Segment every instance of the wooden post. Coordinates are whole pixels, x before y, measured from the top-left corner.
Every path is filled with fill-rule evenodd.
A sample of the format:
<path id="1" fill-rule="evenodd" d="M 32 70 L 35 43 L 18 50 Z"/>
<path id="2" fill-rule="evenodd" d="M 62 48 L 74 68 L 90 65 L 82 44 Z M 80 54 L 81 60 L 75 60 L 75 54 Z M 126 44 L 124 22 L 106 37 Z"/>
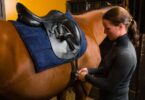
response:
<path id="1" fill-rule="evenodd" d="M 5 20 L 5 9 L 4 4 L 4 0 L 0 0 L 0 19 Z"/>
<path id="2" fill-rule="evenodd" d="M 142 34 L 141 43 L 140 59 L 139 66 L 139 79 L 138 77 L 139 81 L 138 79 L 139 83 L 138 85 L 140 85 L 138 87 L 137 96 L 135 100 L 144 100 L 145 98 L 145 34 Z"/>

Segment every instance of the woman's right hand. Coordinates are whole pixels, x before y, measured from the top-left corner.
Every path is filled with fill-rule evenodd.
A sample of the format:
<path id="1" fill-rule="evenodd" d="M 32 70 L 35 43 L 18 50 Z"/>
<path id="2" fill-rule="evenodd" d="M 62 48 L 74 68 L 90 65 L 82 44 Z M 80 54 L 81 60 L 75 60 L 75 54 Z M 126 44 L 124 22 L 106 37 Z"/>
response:
<path id="1" fill-rule="evenodd" d="M 88 75 L 88 70 L 85 66 L 83 69 L 82 67 L 79 71 L 79 73 L 84 72 L 86 72 Z"/>
<path id="2" fill-rule="evenodd" d="M 78 79 L 82 80 L 83 82 L 85 79 L 85 77 L 88 73 L 88 69 L 86 68 L 81 68 L 78 73 Z"/>

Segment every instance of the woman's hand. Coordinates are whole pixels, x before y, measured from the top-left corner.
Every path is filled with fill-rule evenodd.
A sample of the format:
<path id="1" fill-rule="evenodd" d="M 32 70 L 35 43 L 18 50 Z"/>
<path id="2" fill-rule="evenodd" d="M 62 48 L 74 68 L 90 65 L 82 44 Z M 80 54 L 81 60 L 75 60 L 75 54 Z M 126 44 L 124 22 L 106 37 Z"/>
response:
<path id="1" fill-rule="evenodd" d="M 88 73 L 88 69 L 86 68 L 81 68 L 78 73 L 78 79 L 82 80 L 83 82 L 85 79 L 85 77 Z"/>

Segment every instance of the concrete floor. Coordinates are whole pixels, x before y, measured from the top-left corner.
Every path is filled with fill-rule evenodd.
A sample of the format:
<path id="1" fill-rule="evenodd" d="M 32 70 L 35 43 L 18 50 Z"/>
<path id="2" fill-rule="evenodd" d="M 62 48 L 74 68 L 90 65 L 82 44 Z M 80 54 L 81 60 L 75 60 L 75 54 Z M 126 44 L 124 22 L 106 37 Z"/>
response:
<path id="1" fill-rule="evenodd" d="M 66 100 L 75 100 L 75 96 L 73 91 L 69 91 L 68 93 L 67 91 L 67 95 Z M 93 98 L 89 97 L 87 97 L 86 100 L 95 100 Z M 55 97 L 51 99 L 49 100 L 57 100 L 57 98 Z"/>

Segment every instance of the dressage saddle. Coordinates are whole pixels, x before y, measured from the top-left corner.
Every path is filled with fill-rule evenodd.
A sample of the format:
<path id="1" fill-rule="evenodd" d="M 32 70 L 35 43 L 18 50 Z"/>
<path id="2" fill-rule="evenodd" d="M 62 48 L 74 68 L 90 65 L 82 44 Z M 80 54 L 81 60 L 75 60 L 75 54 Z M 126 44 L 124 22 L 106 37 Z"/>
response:
<path id="1" fill-rule="evenodd" d="M 18 14 L 18 18 L 17 21 L 19 21 L 27 25 L 34 27 L 41 27 L 45 29 L 49 38 L 52 48 L 56 56 L 60 57 L 58 58 L 69 59 L 74 59 L 77 55 L 79 51 L 81 42 L 81 36 L 80 32 L 81 32 L 79 28 L 76 23 L 72 20 L 71 20 L 63 13 L 59 11 L 55 10 L 53 10 L 49 12 L 44 16 L 41 17 L 36 15 L 33 13 L 23 5 L 21 3 L 17 3 L 17 6 L 16 6 Z"/>

